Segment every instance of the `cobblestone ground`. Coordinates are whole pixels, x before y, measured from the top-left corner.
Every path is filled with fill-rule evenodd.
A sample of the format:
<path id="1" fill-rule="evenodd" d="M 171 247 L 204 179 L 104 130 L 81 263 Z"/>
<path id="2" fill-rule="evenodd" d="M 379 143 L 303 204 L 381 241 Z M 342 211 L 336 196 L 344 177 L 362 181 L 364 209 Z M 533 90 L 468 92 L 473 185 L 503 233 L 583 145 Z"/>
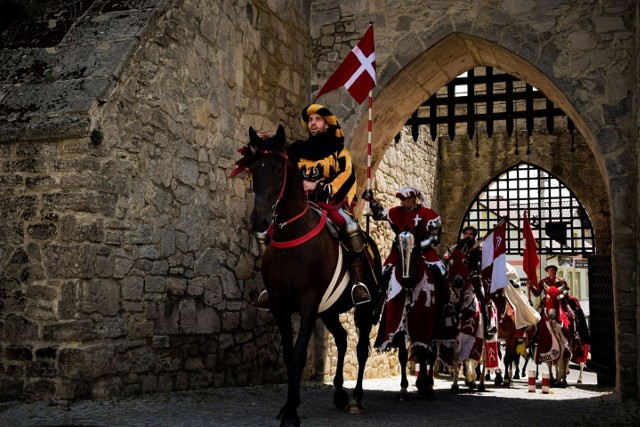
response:
<path id="1" fill-rule="evenodd" d="M 637 402 L 619 402 L 610 388 L 597 387 L 594 373 L 585 373 L 584 384 L 576 384 L 577 372 L 572 372 L 569 377 L 569 387 L 564 389 L 552 388 L 550 394 L 542 394 L 539 380 L 536 393 L 529 393 L 526 379 L 516 380 L 511 389 L 497 387 L 491 381 L 485 393 L 464 391 L 454 395 L 450 390 L 450 381 L 442 377 L 436 378 L 435 399 L 429 399 L 417 394 L 415 387 L 410 387 L 411 397 L 408 401 L 396 401 L 400 378 L 390 378 L 365 381 L 365 414 L 353 415 L 332 406 L 332 386 L 318 383 L 305 384 L 302 389 L 302 403 L 298 411 L 303 426 L 432 426 L 496 426 L 509 425 L 548 426 L 640 425 L 640 411 Z M 45 402 L 31 403 L 6 403 L 0 406 L 0 427 L 89 426 L 93 427 L 162 426 L 277 426 L 276 414 L 284 402 L 286 391 L 285 385 L 218 389 L 160 394 L 143 397 L 104 401 L 80 401 L 67 406 L 56 406 Z M 355 383 L 349 382 L 345 384 L 350 392 Z"/>

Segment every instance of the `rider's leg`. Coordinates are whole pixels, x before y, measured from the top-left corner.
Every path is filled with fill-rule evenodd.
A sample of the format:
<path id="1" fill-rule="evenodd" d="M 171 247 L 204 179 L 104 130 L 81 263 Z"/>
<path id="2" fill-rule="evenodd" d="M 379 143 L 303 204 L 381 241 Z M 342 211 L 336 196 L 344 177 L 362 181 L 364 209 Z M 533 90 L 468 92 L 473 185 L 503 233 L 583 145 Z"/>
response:
<path id="1" fill-rule="evenodd" d="M 351 255 L 350 272 L 353 279 L 353 283 L 351 295 L 355 305 L 366 303 L 371 300 L 370 294 L 368 289 L 364 283 L 364 270 L 367 262 L 365 253 L 367 242 L 365 237 L 357 220 L 343 208 L 339 208 L 338 211 L 345 220 L 345 224 L 342 229 L 345 235 L 345 243 Z"/>
<path id="2" fill-rule="evenodd" d="M 491 310 L 486 300 L 484 288 L 482 284 L 481 278 L 479 274 L 472 275 L 472 281 L 475 293 L 480 303 L 481 307 L 481 313 L 484 326 L 484 332 L 486 338 L 491 338 L 497 331 L 496 326 L 491 324 L 491 319 L 488 314 L 488 310 Z"/>
<path id="3" fill-rule="evenodd" d="M 445 268 L 442 262 L 427 263 L 434 276 L 436 290 L 437 294 L 438 306 L 442 307 L 442 311 L 445 317 L 450 317 L 456 314 L 455 309 L 451 301 L 451 297 Z"/>

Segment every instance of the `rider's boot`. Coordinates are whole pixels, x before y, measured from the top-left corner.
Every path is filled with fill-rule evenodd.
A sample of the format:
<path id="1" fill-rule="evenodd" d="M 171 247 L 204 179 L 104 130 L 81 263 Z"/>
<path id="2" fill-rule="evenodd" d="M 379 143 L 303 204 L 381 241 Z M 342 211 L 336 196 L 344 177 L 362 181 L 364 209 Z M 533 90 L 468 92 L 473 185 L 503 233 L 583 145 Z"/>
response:
<path id="1" fill-rule="evenodd" d="M 481 313 L 483 317 L 483 321 L 485 326 L 485 339 L 491 339 L 497 332 L 496 325 L 491 322 L 491 318 L 488 312 L 491 308 L 489 305 L 483 305 L 482 310 L 481 308 Z"/>
<path id="2" fill-rule="evenodd" d="M 364 283 L 364 267 L 365 261 L 364 256 L 361 252 L 352 262 L 350 268 L 350 273 L 353 279 L 354 284 L 352 287 L 351 294 L 354 305 L 364 304 L 371 301 L 371 298 L 368 289 Z"/>
<path id="3" fill-rule="evenodd" d="M 367 241 L 356 219 L 342 208 L 337 210 L 345 220 L 345 224 L 342 230 L 345 236 L 345 243 L 353 260 L 350 265 L 350 273 L 353 285 L 351 292 L 352 298 L 354 305 L 364 304 L 371 301 L 370 293 L 367 287 L 364 283 L 364 269 L 367 262 L 365 253 L 367 246 Z"/>
<path id="4" fill-rule="evenodd" d="M 264 310 L 270 310 L 270 302 L 269 295 L 266 289 L 261 292 L 256 301 L 252 303 L 253 306 L 259 309 Z"/>

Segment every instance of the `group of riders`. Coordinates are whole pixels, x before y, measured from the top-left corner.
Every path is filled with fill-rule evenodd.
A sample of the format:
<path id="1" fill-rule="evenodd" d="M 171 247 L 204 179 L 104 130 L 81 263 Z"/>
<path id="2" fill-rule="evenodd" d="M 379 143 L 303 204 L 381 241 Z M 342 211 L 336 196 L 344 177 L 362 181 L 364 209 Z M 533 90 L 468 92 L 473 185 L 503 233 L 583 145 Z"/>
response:
<path id="1" fill-rule="evenodd" d="M 304 189 L 309 200 L 326 212 L 328 217 L 339 230 L 342 241 L 348 252 L 349 273 L 352 279 L 351 296 L 355 305 L 371 302 L 371 294 L 365 283 L 365 270 L 374 264 L 367 259 L 367 239 L 353 211 L 357 200 L 356 193 L 357 185 L 355 171 L 349 151 L 345 146 L 343 131 L 335 115 L 327 108 L 319 104 L 310 104 L 301 111 L 301 120 L 308 133 L 308 139 L 293 142 L 288 148 L 298 162 L 298 167 L 303 177 Z M 361 197 L 369 203 L 373 220 L 387 221 L 396 235 L 406 231 L 414 238 L 430 276 L 437 300 L 427 291 L 428 298 L 433 298 L 439 312 L 445 317 L 454 315 L 456 311 L 447 276 L 447 270 L 438 253 L 437 248 L 441 241 L 442 225 L 440 215 L 428 207 L 424 194 L 418 187 L 406 186 L 397 191 L 396 196 L 399 200 L 399 205 L 388 210 L 384 209 L 375 198 L 372 190 L 366 190 Z M 465 253 L 474 291 L 482 307 L 488 307 L 489 296 L 481 277 L 482 250 L 475 227 L 464 227 L 462 238 L 443 255 L 446 262 L 454 250 Z M 546 266 L 548 276 L 537 283 L 531 283 L 531 293 L 544 299 L 545 290 L 554 285 L 566 295 L 565 301 L 571 301 L 568 285 L 564 279 L 557 276 L 557 266 Z M 485 338 L 497 334 L 497 325 L 486 308 L 481 311 Z M 383 264 L 383 271 L 387 273 L 398 264 L 401 253 L 395 245 Z M 270 306 L 269 295 L 265 289 L 252 304 L 258 308 L 268 310 Z M 264 251 L 270 239 L 266 232 L 255 233 L 259 244 Z M 387 303 L 394 294 L 387 284 Z M 566 310 L 572 317 L 571 307 L 567 306 Z"/>

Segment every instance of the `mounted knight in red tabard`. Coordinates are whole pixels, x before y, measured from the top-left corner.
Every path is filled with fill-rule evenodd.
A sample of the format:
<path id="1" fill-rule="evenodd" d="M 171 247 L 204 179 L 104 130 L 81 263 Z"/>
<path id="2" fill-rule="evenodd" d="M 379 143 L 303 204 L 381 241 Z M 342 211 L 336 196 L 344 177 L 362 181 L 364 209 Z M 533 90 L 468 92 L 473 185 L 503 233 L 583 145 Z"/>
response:
<path id="1" fill-rule="evenodd" d="M 433 327 L 437 310 L 449 302 L 450 296 L 445 280 L 446 270 L 435 248 L 440 242 L 442 228 L 440 215 L 432 209 L 425 207 L 426 201 L 420 190 L 411 186 L 401 188 L 395 195 L 401 201 L 401 205 L 393 208 L 386 213 L 374 198 L 372 192 L 366 191 L 362 198 L 370 202 L 374 220 L 388 220 L 391 228 L 399 240 L 401 232 L 409 232 L 420 245 L 423 262 L 416 276 L 417 280 L 410 297 L 404 291 L 401 278 L 401 269 L 397 268 L 402 257 L 395 243 L 384 264 L 384 271 L 394 271 L 390 280 L 385 307 L 385 320 L 381 327 L 384 331 L 379 336 L 375 346 L 380 350 L 385 350 L 397 332 L 406 331 L 411 342 L 415 345 L 430 345 L 432 339 Z M 407 306 L 411 307 L 408 314 L 405 310 Z M 452 305 L 449 310 L 454 311 Z"/>
<path id="2" fill-rule="evenodd" d="M 529 288 L 533 294 L 540 297 L 540 304 L 537 310 L 542 314 L 544 310 L 547 290 L 551 288 L 555 288 L 560 292 L 559 296 L 561 309 L 558 318 L 563 323 L 563 331 L 565 335 L 562 339 L 558 340 L 549 328 L 545 327 L 546 321 L 546 315 L 543 315 L 542 321 L 538 327 L 538 349 L 537 356 L 538 362 L 543 361 L 543 362 L 556 361 L 556 355 L 558 346 L 563 345 L 570 351 L 568 342 L 570 325 L 574 323 L 574 315 L 567 305 L 570 287 L 564 278 L 556 276 L 558 269 L 555 265 L 549 265 L 544 269 L 548 276 L 542 279 L 537 283 L 532 283 Z"/>

